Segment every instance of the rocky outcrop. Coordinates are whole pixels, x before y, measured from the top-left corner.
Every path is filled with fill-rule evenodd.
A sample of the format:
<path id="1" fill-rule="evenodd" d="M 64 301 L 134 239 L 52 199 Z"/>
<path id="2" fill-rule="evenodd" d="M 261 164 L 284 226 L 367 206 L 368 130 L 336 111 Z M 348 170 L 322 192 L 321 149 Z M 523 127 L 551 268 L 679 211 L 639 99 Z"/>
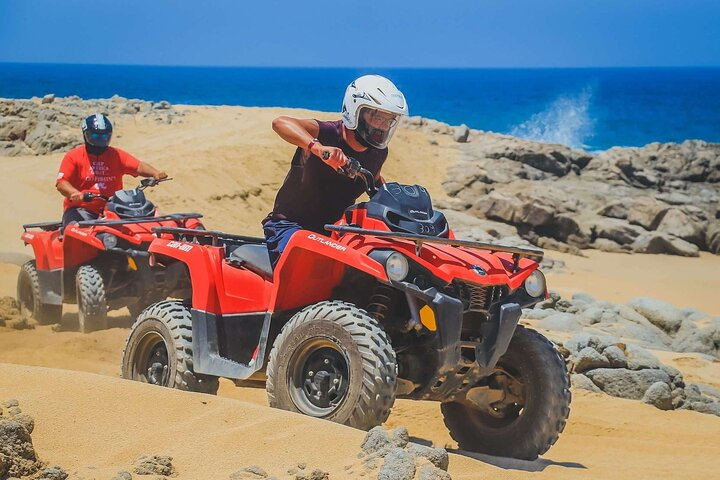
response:
<path id="1" fill-rule="evenodd" d="M 593 248 L 614 252 L 657 253 L 688 256 L 697 256 L 701 250 L 720 253 L 720 190 L 716 187 L 720 179 L 720 145 L 699 141 L 688 141 L 681 144 L 651 144 L 641 148 L 614 148 L 597 155 L 559 145 L 551 145 L 471 129 L 466 141 L 456 146 L 460 153 L 460 161 L 450 167 L 443 185 L 448 195 L 458 201 L 450 204 L 451 208 L 485 219 L 515 227 L 517 235 L 538 246 L 577 253 L 582 249 Z M 453 129 L 447 125 L 413 116 L 402 124 L 407 128 L 423 130 L 430 134 L 453 134 Z"/>
<path id="2" fill-rule="evenodd" d="M 109 99 L 89 100 L 82 100 L 78 97 L 59 98 L 51 94 L 39 99 L 0 99 L 0 156 L 39 155 L 68 150 L 74 146 L 82 143 L 80 125 L 83 118 L 95 112 L 105 113 L 116 124 L 128 118 L 146 118 L 155 122 L 168 124 L 180 122 L 184 113 L 177 110 L 166 101 L 157 102 L 129 99 L 116 96 Z"/>

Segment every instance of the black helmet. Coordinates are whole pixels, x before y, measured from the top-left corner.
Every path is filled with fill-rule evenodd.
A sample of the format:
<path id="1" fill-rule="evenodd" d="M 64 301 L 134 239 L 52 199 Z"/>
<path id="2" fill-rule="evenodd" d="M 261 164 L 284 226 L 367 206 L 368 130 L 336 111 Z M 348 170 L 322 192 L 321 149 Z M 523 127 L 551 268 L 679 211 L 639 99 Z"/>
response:
<path id="1" fill-rule="evenodd" d="M 82 123 L 82 129 L 85 143 L 91 146 L 103 149 L 109 146 L 112 135 L 112 125 L 109 120 L 105 115 L 98 113 L 86 117 Z"/>

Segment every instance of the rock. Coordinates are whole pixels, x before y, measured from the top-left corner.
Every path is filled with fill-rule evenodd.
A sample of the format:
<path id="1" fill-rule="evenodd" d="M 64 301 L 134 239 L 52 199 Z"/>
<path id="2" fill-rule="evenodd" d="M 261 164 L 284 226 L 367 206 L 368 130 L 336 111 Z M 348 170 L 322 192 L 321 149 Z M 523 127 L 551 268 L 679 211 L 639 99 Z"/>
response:
<path id="1" fill-rule="evenodd" d="M 602 368 L 589 371 L 584 374 L 589 377 L 603 392 L 616 397 L 640 400 L 651 385 L 658 382 L 669 384 L 671 379 L 664 371 L 657 369 L 649 369 L 636 371 L 625 369 L 606 369 Z"/>
<path id="2" fill-rule="evenodd" d="M 609 363 L 611 368 L 627 368 L 628 364 L 626 355 L 620 348 L 614 345 L 611 345 L 604 350 L 603 354 L 607 359 Z"/>
<path id="3" fill-rule="evenodd" d="M 31 127 L 30 120 L 19 117 L 0 117 L 0 140 L 8 141 L 25 140 L 28 131 Z"/>
<path id="4" fill-rule="evenodd" d="M 367 454 L 369 454 L 381 451 L 391 445 L 391 443 L 387 432 L 381 426 L 377 426 L 368 431 L 361 445 L 361 449 Z"/>
<path id="5" fill-rule="evenodd" d="M 114 480 L 132 480 L 132 476 L 130 472 L 126 471 L 120 471 L 111 479 Z"/>
<path id="6" fill-rule="evenodd" d="M 263 469 L 255 465 L 252 465 L 235 472 L 230 475 L 230 480 L 242 480 L 263 479 L 267 479 L 268 475 Z"/>
<path id="7" fill-rule="evenodd" d="M 599 387 L 594 384 L 588 377 L 582 374 L 576 373 L 571 375 L 571 385 L 578 389 L 588 390 L 597 393 L 602 393 Z"/>
<path id="8" fill-rule="evenodd" d="M 607 358 L 591 347 L 584 347 L 574 358 L 574 371 L 577 373 L 582 373 L 588 370 L 599 368 L 606 368 L 610 366 L 610 362 Z"/>
<path id="9" fill-rule="evenodd" d="M 407 450 L 413 457 L 420 458 L 424 458 L 431 462 L 436 467 L 443 470 L 447 470 L 449 463 L 449 459 L 448 452 L 442 448 L 433 448 L 413 443 L 409 443 Z"/>
<path id="10" fill-rule="evenodd" d="M 720 402 L 707 403 L 699 402 L 688 402 L 683 407 L 688 409 L 702 413 L 710 414 L 720 416 Z"/>
<path id="11" fill-rule="evenodd" d="M 42 104 L 50 104 L 54 102 L 55 100 L 55 95 L 53 94 L 48 94 L 44 96 L 41 101 Z"/>
<path id="12" fill-rule="evenodd" d="M 589 245 L 593 248 L 603 251 L 613 253 L 631 253 L 633 248 L 629 245 L 622 245 L 614 241 L 604 238 L 597 238 Z"/>
<path id="13" fill-rule="evenodd" d="M 651 232 L 640 235 L 633 243 L 632 246 L 633 251 L 638 253 L 661 254 L 667 254 L 691 257 L 695 257 L 699 256 L 699 250 L 697 246 L 674 236 L 660 232 Z"/>
<path id="14" fill-rule="evenodd" d="M 654 405 L 657 408 L 663 410 L 673 410 L 673 399 L 670 387 L 667 383 L 661 382 L 655 382 L 646 391 L 642 399 L 643 403 Z"/>
<path id="15" fill-rule="evenodd" d="M 452 478 L 447 472 L 436 467 L 431 465 L 425 465 L 420 468 L 419 480 L 452 480 Z"/>
<path id="16" fill-rule="evenodd" d="M 33 446 L 30 434 L 22 424 L 12 419 L 7 419 L 0 416 L 0 450 L 1 468 L 5 470 L 4 475 L 11 477 L 28 477 L 36 474 L 42 466 L 38 459 Z M 3 476 L 1 478 L 7 478 Z"/>
<path id="17" fill-rule="evenodd" d="M 627 358 L 628 369 L 632 370 L 655 369 L 660 369 L 662 365 L 658 359 L 653 354 L 641 347 L 630 344 L 626 346 L 625 354 Z"/>
<path id="18" fill-rule="evenodd" d="M 704 353 L 710 355 L 720 358 L 720 317 L 713 319 L 703 319 L 696 321 L 692 321 L 688 319 L 684 320 L 681 326 L 677 332 L 672 342 L 672 347 L 675 351 Z"/>
<path id="19" fill-rule="evenodd" d="M 648 230 L 655 230 L 657 227 L 662 217 L 669 207 L 661 203 L 650 197 L 640 197 L 633 200 L 629 209 L 627 217 L 628 222 L 634 225 L 638 225 Z"/>
<path id="20" fill-rule="evenodd" d="M 577 292 L 572 295 L 572 303 L 576 305 L 580 304 L 581 305 L 589 305 L 595 302 L 595 299 L 590 294 L 582 292 Z"/>
<path id="21" fill-rule="evenodd" d="M 12 420 L 22 425 L 29 434 L 33 433 L 35 425 L 34 419 L 29 415 L 22 413 L 13 415 Z"/>
<path id="22" fill-rule="evenodd" d="M 60 467 L 55 466 L 53 467 L 47 468 L 39 474 L 38 480 L 66 480 L 69 475 Z"/>
<path id="23" fill-rule="evenodd" d="M 638 297 L 627 303 L 632 308 L 638 313 L 649 320 L 653 324 L 667 333 L 675 333 L 680 327 L 683 320 L 683 314 L 679 309 L 668 303 L 663 301 L 646 297 Z"/>
<path id="24" fill-rule="evenodd" d="M 404 448 L 408 445 L 409 441 L 409 433 L 406 427 L 401 426 L 396 428 L 391 432 L 390 437 L 390 441 L 392 445 L 397 447 Z"/>
<path id="25" fill-rule="evenodd" d="M 523 309 L 522 317 L 527 319 L 534 320 L 540 320 L 545 318 L 556 313 L 553 309 Z"/>
<path id="26" fill-rule="evenodd" d="M 413 458 L 410 453 L 399 447 L 395 447 L 385 456 L 383 464 L 378 473 L 377 480 L 411 480 L 415 477 L 416 469 Z"/>
<path id="27" fill-rule="evenodd" d="M 16 399 L 10 399 L 2 402 L 2 407 L 9 409 L 16 407 L 19 407 L 19 401 Z"/>
<path id="28" fill-rule="evenodd" d="M 575 314 L 567 313 L 556 313 L 545 318 L 538 323 L 538 327 L 549 330 L 567 332 L 573 332 L 581 330 L 582 326 L 576 318 Z"/>
<path id="29" fill-rule="evenodd" d="M 157 455 L 150 456 L 140 456 L 134 463 L 133 472 L 138 475 L 158 475 L 169 476 L 175 474 L 175 469 L 172 463 L 172 457 Z"/>
<path id="30" fill-rule="evenodd" d="M 297 475 L 295 480 L 329 480 L 329 473 L 319 469 L 314 469 L 311 473 L 307 474 Z"/>
<path id="31" fill-rule="evenodd" d="M 613 218 L 625 220 L 628 216 L 628 207 L 625 203 L 617 202 L 605 206 L 598 211 L 598 215 Z"/>
<path id="32" fill-rule="evenodd" d="M 455 142 L 462 143 L 467 143 L 469 135 L 470 132 L 468 127 L 464 124 L 454 128 L 453 134 L 453 138 Z"/>
<path id="33" fill-rule="evenodd" d="M 696 219 L 689 215 L 684 211 L 677 208 L 672 208 L 666 211 L 656 229 L 659 232 L 665 233 L 682 239 L 695 245 L 702 248 L 705 244 L 705 235 L 706 223 L 699 223 Z"/>
<path id="34" fill-rule="evenodd" d="M 706 231 L 705 245 L 709 251 L 715 254 L 720 254 L 720 222 L 715 221 L 710 222 Z"/>
<path id="35" fill-rule="evenodd" d="M 610 240 L 620 245 L 629 245 L 633 243 L 636 238 L 646 231 L 640 227 L 631 225 L 623 220 L 612 218 L 602 218 L 594 221 L 594 229 L 598 237 Z"/>

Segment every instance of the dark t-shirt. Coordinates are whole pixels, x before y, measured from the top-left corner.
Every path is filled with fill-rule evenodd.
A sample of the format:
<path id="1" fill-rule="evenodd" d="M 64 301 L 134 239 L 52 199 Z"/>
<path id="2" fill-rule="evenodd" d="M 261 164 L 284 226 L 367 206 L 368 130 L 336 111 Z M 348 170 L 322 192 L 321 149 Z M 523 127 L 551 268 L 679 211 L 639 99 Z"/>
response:
<path id="1" fill-rule="evenodd" d="M 335 222 L 340 219 L 345 209 L 354 204 L 359 196 L 364 192 L 365 184 L 361 179 L 350 179 L 340 174 L 316 156 L 311 154 L 305 159 L 305 149 L 298 148 L 293 157 L 290 170 L 277 194 L 272 212 L 268 215 L 267 219 L 284 219 L 296 222 L 306 229 L 325 233 L 323 225 Z M 363 152 L 358 152 L 349 147 L 342 137 L 342 120 L 328 122 L 318 121 L 319 127 L 318 140 L 322 145 L 341 148 L 346 155 L 357 160 L 377 178 L 388 153 L 387 148 L 381 149 L 369 148 Z"/>

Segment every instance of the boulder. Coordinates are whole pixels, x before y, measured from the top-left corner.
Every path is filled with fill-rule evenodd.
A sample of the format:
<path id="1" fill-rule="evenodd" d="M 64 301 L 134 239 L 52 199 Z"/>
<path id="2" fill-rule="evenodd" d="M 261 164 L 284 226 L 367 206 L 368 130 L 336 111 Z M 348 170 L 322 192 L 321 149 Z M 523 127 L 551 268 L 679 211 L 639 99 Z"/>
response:
<path id="1" fill-rule="evenodd" d="M 616 345 L 612 345 L 604 349 L 603 353 L 604 357 L 609 361 L 610 367 L 615 368 L 628 368 L 628 360 L 623 350 Z"/>
<path id="2" fill-rule="evenodd" d="M 661 203 L 650 197 L 638 197 L 631 202 L 628 212 L 627 219 L 629 223 L 640 226 L 648 230 L 655 230 L 663 215 L 669 207 Z"/>
<path id="3" fill-rule="evenodd" d="M 467 143 L 469 135 L 470 132 L 468 127 L 464 123 L 458 127 L 455 127 L 453 133 L 453 141 L 460 143 Z"/>
<path id="4" fill-rule="evenodd" d="M 647 319 L 653 324 L 667 333 L 674 333 L 679 329 L 682 323 L 684 316 L 680 310 L 667 302 L 647 297 L 638 297 L 628 302 L 628 306 Z"/>
<path id="5" fill-rule="evenodd" d="M 588 377 L 580 373 L 576 373 L 571 375 L 571 384 L 574 388 L 586 390 L 591 391 L 597 393 L 603 393 Z"/>
<path id="6" fill-rule="evenodd" d="M 172 463 L 172 457 L 159 455 L 153 455 L 149 456 L 140 456 L 134 463 L 133 472 L 138 475 L 155 475 L 170 476 L 175 473 L 175 469 Z"/>
<path id="7" fill-rule="evenodd" d="M 624 220 L 628 218 L 629 209 L 626 203 L 616 202 L 617 203 L 612 203 L 601 208 L 597 213 L 602 216 Z"/>
<path id="8" fill-rule="evenodd" d="M 643 228 L 637 226 L 631 225 L 626 221 L 614 218 L 600 218 L 593 222 L 594 231 L 598 238 L 611 240 L 620 245 L 627 245 L 632 244 L 637 237 L 646 232 Z"/>
<path id="9" fill-rule="evenodd" d="M 702 248 L 705 244 L 705 237 L 706 223 L 701 223 L 684 211 L 677 208 L 671 208 L 664 213 L 656 229 L 659 233 L 660 232 L 675 236 Z"/>
<path id="10" fill-rule="evenodd" d="M 628 344 L 625 350 L 625 355 L 627 359 L 627 368 L 631 370 L 656 369 L 660 369 L 662 365 L 660 361 L 651 353 L 647 350 L 636 345 Z"/>
<path id="11" fill-rule="evenodd" d="M 633 243 L 632 246 L 633 251 L 638 253 L 661 254 L 667 254 L 691 257 L 695 257 L 699 256 L 699 250 L 697 246 L 674 236 L 660 232 L 651 232 L 640 235 Z"/>
<path id="12" fill-rule="evenodd" d="M 673 410 L 673 399 L 671 390 L 669 385 L 663 382 L 655 382 L 646 391 L 642 399 L 642 402 L 653 405 L 657 408 L 663 410 Z"/>
<path id="13" fill-rule="evenodd" d="M 424 458 L 438 468 L 443 470 L 447 470 L 449 465 L 449 459 L 448 452 L 443 448 L 434 448 L 414 443 L 410 443 L 407 448 L 407 450 L 414 458 Z"/>
<path id="14" fill-rule="evenodd" d="M 712 253 L 716 254 L 720 254 L 720 221 L 711 221 L 708 225 L 706 232 L 705 243 L 707 249 Z"/>
<path id="15" fill-rule="evenodd" d="M 698 352 L 714 356 L 720 359 L 720 318 L 702 318 L 704 319 L 693 321 L 689 319 L 684 320 L 681 326 L 675 335 L 672 341 L 672 350 L 680 352 Z"/>
<path id="16" fill-rule="evenodd" d="M 577 373 L 582 373 L 586 371 L 598 368 L 606 368 L 610 366 L 609 360 L 595 349 L 588 346 L 579 351 L 574 357 L 574 371 Z"/>
<path id="17" fill-rule="evenodd" d="M 641 400 L 650 386 L 655 383 L 660 382 L 670 385 L 670 377 L 664 371 L 657 369 L 638 370 L 601 368 L 589 371 L 585 373 L 602 391 L 610 395 L 622 398 Z"/>
<path id="18" fill-rule="evenodd" d="M 52 94 L 47 94 L 42 98 L 41 103 L 44 104 L 50 104 L 54 102 L 55 100 L 55 95 L 51 93 Z"/>
<path id="19" fill-rule="evenodd" d="M 556 313 L 545 318 L 538 323 L 538 327 L 549 330 L 567 332 L 575 332 L 582 329 L 582 326 L 573 313 Z"/>
<path id="20" fill-rule="evenodd" d="M 416 467 L 412 455 L 407 451 L 401 448 L 395 447 L 385 456 L 383 464 L 378 473 L 377 480 L 413 480 L 416 472 Z"/>

